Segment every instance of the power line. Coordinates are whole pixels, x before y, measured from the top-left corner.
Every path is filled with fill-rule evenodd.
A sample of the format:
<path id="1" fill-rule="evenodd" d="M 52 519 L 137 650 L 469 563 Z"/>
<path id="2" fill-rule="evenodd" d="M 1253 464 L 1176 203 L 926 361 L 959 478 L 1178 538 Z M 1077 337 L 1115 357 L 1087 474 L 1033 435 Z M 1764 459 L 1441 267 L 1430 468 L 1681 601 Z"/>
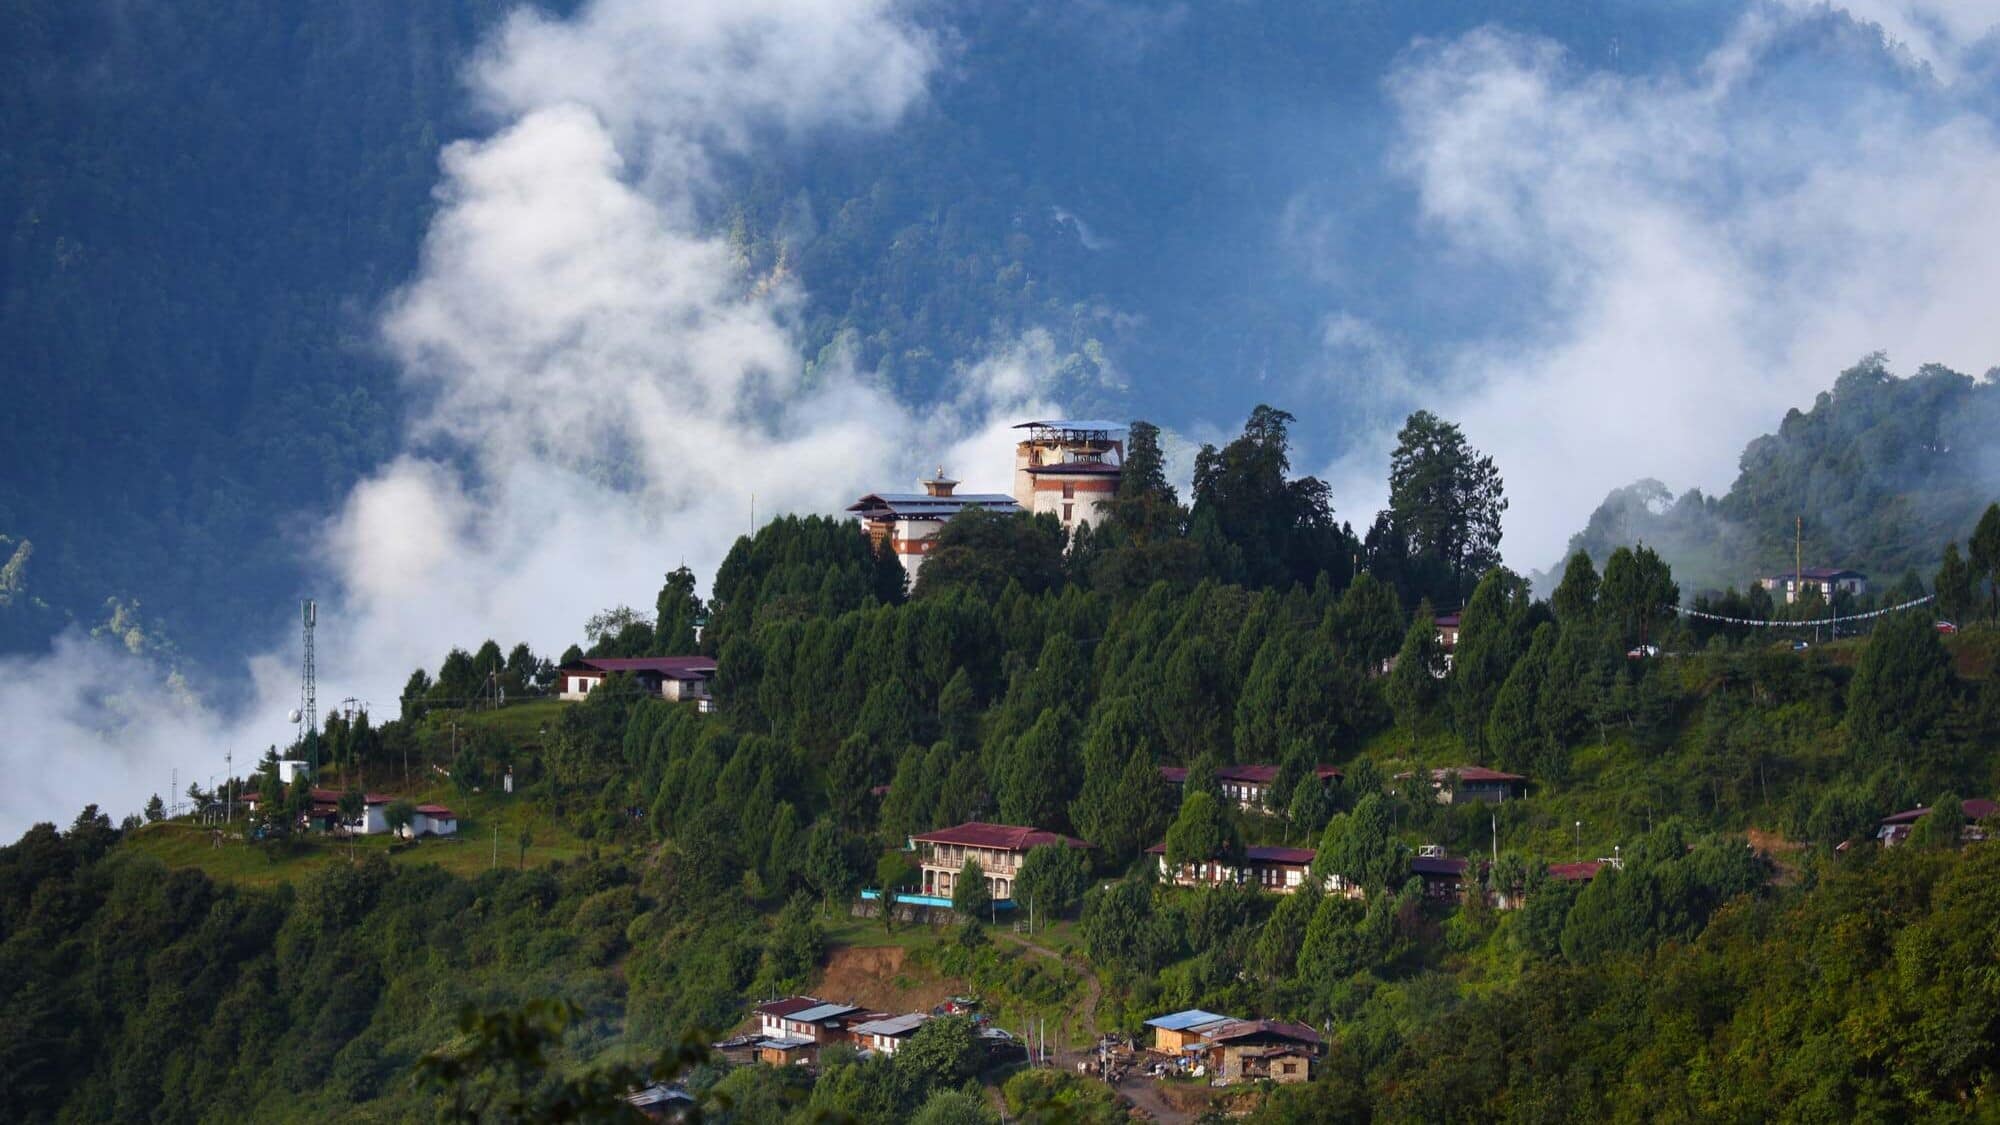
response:
<path id="1" fill-rule="evenodd" d="M 1935 601 L 1935 595 L 1926 595 L 1920 598 L 1862 614 L 1840 615 L 1813 620 L 1795 621 L 1753 619 L 1726 616 L 1677 606 L 1671 608 L 1680 615 L 1734 625 L 1755 627 L 1796 628 L 1814 627 L 1842 622 L 1850 623 L 1879 617 Z"/>

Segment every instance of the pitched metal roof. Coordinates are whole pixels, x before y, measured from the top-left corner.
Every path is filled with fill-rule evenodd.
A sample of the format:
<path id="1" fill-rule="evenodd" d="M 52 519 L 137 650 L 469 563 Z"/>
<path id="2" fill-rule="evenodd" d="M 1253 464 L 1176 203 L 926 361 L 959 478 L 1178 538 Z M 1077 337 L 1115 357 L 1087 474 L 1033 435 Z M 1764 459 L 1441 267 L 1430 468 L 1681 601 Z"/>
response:
<path id="1" fill-rule="evenodd" d="M 931 1018 L 927 1013 L 917 1012 L 871 1021 L 853 1026 L 849 1030 L 852 1034 L 865 1035 L 879 1035 L 893 1037 L 911 1033 Z"/>
<path id="2" fill-rule="evenodd" d="M 1495 770 L 1480 766 L 1439 767 L 1431 771 L 1432 780 L 1443 781 L 1448 774 L 1456 773 L 1462 782 L 1524 782 L 1528 780 L 1525 776 Z"/>
<path id="3" fill-rule="evenodd" d="M 1468 869 L 1468 859 L 1452 857 L 1432 857 L 1420 856 L 1411 860 L 1410 870 L 1419 875 L 1430 875 L 1462 877 Z"/>
<path id="4" fill-rule="evenodd" d="M 914 836 L 913 841 L 976 847 L 1010 851 L 1024 851 L 1043 844 L 1064 843 L 1074 847 L 1089 847 L 1086 842 L 1038 828 L 977 822 L 969 822 L 960 825 Z"/>
<path id="5" fill-rule="evenodd" d="M 946 520 L 969 507 L 980 508 L 1005 514 L 1021 510 L 1012 495 L 968 493 L 944 497 L 920 493 L 870 493 L 844 509 L 867 519 L 923 519 Z"/>
<path id="6" fill-rule="evenodd" d="M 707 656 L 666 656 L 662 657 L 587 657 L 562 666 L 562 671 L 650 672 L 677 679 L 701 679 L 713 674 L 717 667 L 715 658 Z"/>
<path id="7" fill-rule="evenodd" d="M 1244 853 L 1246 861 L 1285 864 L 1310 864 L 1316 853 L 1313 849 L 1259 845 L 1246 848 Z M 1166 849 L 1165 843 L 1158 843 L 1146 849 L 1146 854 L 1163 855 Z"/>
<path id="8" fill-rule="evenodd" d="M 2000 804 L 1984 798 L 1970 798 L 1961 802 L 1962 813 L 1967 821 L 1982 820 L 2000 813 Z M 1885 818 L 1880 823 L 1886 825 L 1910 824 L 1930 813 L 1933 808 L 1920 806 L 1914 809 L 1902 811 Z"/>
<path id="9" fill-rule="evenodd" d="M 757 1006 L 752 1010 L 759 1014 L 777 1017 L 784 1017 L 822 1005 L 827 1002 L 808 996 L 795 996 L 769 1002 Z"/>
<path id="10" fill-rule="evenodd" d="M 1077 431 L 1123 431 L 1129 428 L 1123 422 L 1100 420 L 1040 420 L 1020 423 L 1011 428 L 1019 429 L 1040 428 Z"/>
<path id="11" fill-rule="evenodd" d="M 1306 1024 L 1280 1020 L 1260 1019 L 1234 1021 L 1230 1025 L 1205 1032 L 1205 1037 L 1214 1042 L 1220 1042 L 1262 1036 L 1284 1039 L 1316 1046 L 1323 1041 L 1316 1030 Z"/>
<path id="12" fill-rule="evenodd" d="M 1233 1022 L 1235 1018 L 1214 1013 L 1199 1009 L 1190 1009 L 1145 1021 L 1145 1025 L 1169 1031 L 1187 1030 L 1201 1025 L 1222 1022 Z"/>
<path id="13" fill-rule="evenodd" d="M 1568 882 L 1587 882 L 1593 879 L 1604 865 L 1601 861 L 1584 861 L 1573 863 L 1550 863 L 1546 869 L 1551 877 Z"/>
<path id="14" fill-rule="evenodd" d="M 793 1013 L 783 1018 L 808 1023 L 817 1023 L 861 1010 L 857 1005 L 825 1003 L 818 1006 Z"/>

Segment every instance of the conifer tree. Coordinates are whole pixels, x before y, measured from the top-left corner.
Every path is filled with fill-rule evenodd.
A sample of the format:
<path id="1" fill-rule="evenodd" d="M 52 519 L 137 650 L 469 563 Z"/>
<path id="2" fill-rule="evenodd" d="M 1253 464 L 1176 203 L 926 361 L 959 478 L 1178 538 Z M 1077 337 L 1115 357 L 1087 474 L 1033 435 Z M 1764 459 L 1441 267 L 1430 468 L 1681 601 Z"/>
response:
<path id="1" fill-rule="evenodd" d="M 1944 619 L 1955 622 L 1964 622 L 1976 604 L 1972 571 L 1961 557 L 1957 543 L 1946 544 L 1940 567 L 1934 578 L 1937 611 Z"/>
<path id="2" fill-rule="evenodd" d="M 1399 726 L 1418 733 L 1434 724 L 1444 689 L 1444 652 L 1431 603 L 1427 599 L 1421 602 L 1408 627 L 1385 687 L 1385 695 Z"/>
<path id="3" fill-rule="evenodd" d="M 2000 502 L 1989 505 L 1982 515 L 1968 543 L 1971 568 L 1974 574 L 1975 591 L 1979 582 L 1983 582 L 1988 586 L 1987 615 L 1989 619 L 2000 620 Z"/>

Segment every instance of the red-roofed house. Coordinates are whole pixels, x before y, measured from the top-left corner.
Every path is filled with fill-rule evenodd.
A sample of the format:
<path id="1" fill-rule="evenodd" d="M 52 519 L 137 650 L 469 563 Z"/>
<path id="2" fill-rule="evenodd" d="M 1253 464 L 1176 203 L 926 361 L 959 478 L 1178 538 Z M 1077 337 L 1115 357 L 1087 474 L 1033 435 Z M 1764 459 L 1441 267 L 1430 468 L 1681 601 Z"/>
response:
<path id="1" fill-rule="evenodd" d="M 1426 899 L 1459 900 L 1465 894 L 1470 863 L 1467 859 L 1445 856 L 1440 845 L 1424 845 L 1410 864 L 1410 872 L 1421 879 Z"/>
<path id="2" fill-rule="evenodd" d="M 416 806 L 411 821 L 403 830 L 403 835 L 412 838 L 425 835 L 443 836 L 456 834 L 457 818 L 453 810 L 445 806 L 436 804 L 422 804 Z"/>
<path id="3" fill-rule="evenodd" d="M 1289 894 L 1308 884 L 1315 852 L 1311 849 L 1273 846 L 1255 846 L 1247 848 L 1241 864 L 1218 858 L 1196 863 L 1182 863 L 1177 871 L 1170 871 L 1165 854 L 1165 843 L 1148 848 L 1148 854 L 1156 855 L 1161 877 L 1179 886 L 1190 887 L 1199 886 L 1250 885 L 1276 893 Z"/>
<path id="4" fill-rule="evenodd" d="M 710 705 L 708 685 L 717 668 L 714 658 L 703 656 L 673 656 L 667 657 L 611 658 L 585 658 L 562 666 L 558 671 L 557 683 L 559 699 L 580 702 L 611 673 L 626 673 L 648 693 L 670 701 L 693 701 L 706 711 Z"/>
<path id="5" fill-rule="evenodd" d="M 978 863 L 987 881 L 989 892 L 996 903 L 1011 900 L 1014 877 L 1030 849 L 1048 843 L 1080 848 L 1090 847 L 1086 842 L 1038 828 L 971 822 L 912 837 L 918 852 L 923 885 L 922 895 L 950 900 L 959 873 L 968 858 Z"/>
<path id="6" fill-rule="evenodd" d="M 386 833 L 390 831 L 386 816 L 387 807 L 393 798 L 379 794 L 364 794 L 364 806 L 362 815 L 339 825 L 350 832 L 367 835 Z M 316 788 L 311 791 L 311 811 L 307 814 L 311 820 L 329 825 L 337 820 L 338 806 L 343 795 L 340 791 Z"/>
<path id="7" fill-rule="evenodd" d="M 1984 798 L 1972 798 L 1962 801 L 1961 808 L 1965 823 L 1960 835 L 1963 842 L 1984 841 L 1988 837 L 1979 823 L 2000 814 L 2000 804 Z M 1885 846 L 1892 846 L 1905 840 L 1917 821 L 1934 811 L 1928 807 L 1918 807 L 1891 815 L 1878 823 L 1877 839 Z"/>
<path id="8" fill-rule="evenodd" d="M 1223 796 L 1235 800 L 1243 810 L 1274 811 L 1269 804 L 1270 788 L 1280 772 L 1280 766 L 1265 764 L 1238 764 L 1216 767 L 1214 775 L 1217 786 Z M 1159 770 L 1164 779 L 1177 786 L 1184 785 L 1188 771 L 1185 767 L 1163 766 Z M 1312 770 L 1323 785 L 1342 777 L 1340 769 L 1326 765 L 1316 765 Z"/>

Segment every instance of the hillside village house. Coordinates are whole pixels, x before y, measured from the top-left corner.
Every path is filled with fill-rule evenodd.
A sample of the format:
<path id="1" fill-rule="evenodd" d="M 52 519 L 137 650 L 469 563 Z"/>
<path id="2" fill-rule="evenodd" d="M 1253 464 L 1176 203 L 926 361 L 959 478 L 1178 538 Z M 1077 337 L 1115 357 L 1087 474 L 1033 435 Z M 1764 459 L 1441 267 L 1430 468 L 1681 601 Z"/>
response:
<path id="1" fill-rule="evenodd" d="M 1425 898 L 1437 900 L 1456 900 L 1462 898 L 1467 888 L 1467 879 L 1470 863 L 1467 859 L 1447 856 L 1438 845 L 1424 845 L 1410 864 L 1411 873 L 1421 879 Z"/>
<path id="2" fill-rule="evenodd" d="M 1185 1064 L 1199 1063 L 1217 1078 L 1234 1081 L 1266 1078 L 1287 1083 L 1307 1081 L 1323 1040 L 1310 1026 L 1285 1021 L 1245 1020 L 1195 1008 L 1144 1021 L 1153 1031 L 1152 1051 L 1174 1057 Z"/>
<path id="3" fill-rule="evenodd" d="M 318 827 L 328 830 L 339 827 L 356 834 L 371 835 L 387 833 L 390 829 L 387 818 L 387 807 L 393 798 L 378 794 L 365 794 L 362 814 L 343 823 L 339 819 L 339 803 L 343 795 L 340 791 L 316 788 L 311 791 L 311 806 L 306 818 Z"/>
<path id="4" fill-rule="evenodd" d="M 1814 567 L 1759 578 L 1757 584 L 1771 592 L 1774 600 L 1780 600 L 1785 604 L 1794 604 L 1809 590 L 1816 591 L 1824 601 L 1831 602 L 1836 592 L 1856 596 L 1866 591 L 1868 579 L 1867 575 L 1854 569 Z"/>
<path id="5" fill-rule="evenodd" d="M 1280 772 L 1280 766 L 1265 764 L 1239 764 L 1215 767 L 1214 777 L 1221 795 L 1236 802 L 1245 811 L 1278 811 L 1270 805 L 1270 788 Z M 1163 766 L 1159 770 L 1164 779 L 1177 786 L 1185 786 L 1188 771 L 1185 767 Z M 1318 765 L 1313 767 L 1314 775 L 1323 785 L 1342 777 L 1341 771 L 1332 766 Z"/>
<path id="6" fill-rule="evenodd" d="M 936 900 L 936 904 L 949 906 L 959 873 L 968 859 L 978 862 L 995 905 L 1011 905 L 1014 879 L 1029 850 L 1047 843 L 1079 848 L 1089 848 L 1086 842 L 1038 828 L 972 822 L 912 837 L 918 852 L 924 898 Z"/>
<path id="7" fill-rule="evenodd" d="M 695 702 L 703 711 L 712 707 L 709 686 L 717 667 L 714 658 L 705 656 L 672 656 L 667 657 L 609 658 L 586 658 L 563 665 L 557 671 L 558 698 L 567 701 L 582 701 L 612 673 L 626 673 L 648 693 L 672 702 Z"/>
<path id="8" fill-rule="evenodd" d="M 873 1050 L 885 1055 L 892 1055 L 920 1029 L 931 1017 L 926 1013 L 917 1012 L 872 1020 L 854 1025 L 849 1030 L 855 1046 L 863 1050 Z"/>
<path id="9" fill-rule="evenodd" d="M 457 817 L 449 807 L 436 804 L 422 804 L 416 806 L 411 820 L 402 833 L 405 837 L 412 838 L 428 835 L 438 836 L 455 835 L 457 828 Z"/>
<path id="10" fill-rule="evenodd" d="M 1207 1031 L 1195 1050 L 1211 1074 L 1222 1081 L 1269 1079 L 1283 1084 L 1308 1082 L 1312 1064 L 1317 1057 L 1323 1040 L 1316 1030 L 1302 1023 L 1262 1019 L 1236 1021 Z"/>
<path id="11" fill-rule="evenodd" d="M 1163 842 L 1148 849 L 1148 854 L 1155 855 L 1161 877 L 1175 885 L 1186 887 L 1203 886 L 1248 885 L 1281 894 L 1290 894 L 1307 885 L 1315 852 L 1311 849 L 1260 845 L 1247 848 L 1240 864 L 1217 858 L 1195 863 L 1182 863 L 1177 870 L 1170 870 Z M 1339 890 L 1337 877 L 1328 879 L 1328 891 Z"/>
<path id="12" fill-rule="evenodd" d="M 1438 803 L 1451 804 L 1473 801 L 1500 803 L 1525 797 L 1528 779 L 1524 776 L 1477 766 L 1439 767 L 1428 772 Z M 1413 777 L 1408 773 L 1398 774 L 1398 780 Z"/>
<path id="13" fill-rule="evenodd" d="M 2000 804 L 1985 798 L 1971 798 L 1963 801 L 1961 805 L 1964 822 L 1961 832 L 1961 840 L 1968 843 L 1984 841 L 1988 836 L 1981 823 L 2000 814 Z M 1884 846 L 1893 846 L 1904 841 L 1918 821 L 1932 813 L 1931 807 L 1919 807 L 1893 814 L 1879 822 L 1875 838 Z"/>

